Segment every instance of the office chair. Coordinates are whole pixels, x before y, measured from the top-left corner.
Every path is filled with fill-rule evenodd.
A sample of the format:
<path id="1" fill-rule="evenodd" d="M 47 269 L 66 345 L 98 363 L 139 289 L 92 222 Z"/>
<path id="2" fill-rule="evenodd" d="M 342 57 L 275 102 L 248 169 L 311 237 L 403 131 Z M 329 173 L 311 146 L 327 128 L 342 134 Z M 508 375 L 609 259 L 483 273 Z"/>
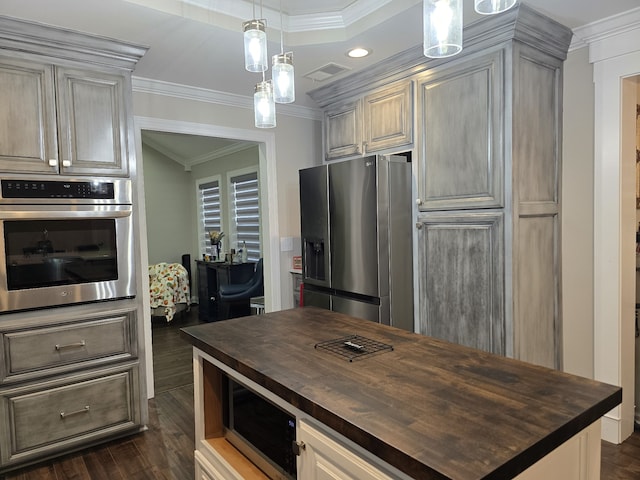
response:
<path id="1" fill-rule="evenodd" d="M 261 257 L 256 265 L 253 276 L 249 281 L 239 284 L 228 284 L 219 286 L 220 312 L 220 319 L 227 319 L 250 315 L 250 298 L 264 295 L 263 270 L 263 260 Z"/>

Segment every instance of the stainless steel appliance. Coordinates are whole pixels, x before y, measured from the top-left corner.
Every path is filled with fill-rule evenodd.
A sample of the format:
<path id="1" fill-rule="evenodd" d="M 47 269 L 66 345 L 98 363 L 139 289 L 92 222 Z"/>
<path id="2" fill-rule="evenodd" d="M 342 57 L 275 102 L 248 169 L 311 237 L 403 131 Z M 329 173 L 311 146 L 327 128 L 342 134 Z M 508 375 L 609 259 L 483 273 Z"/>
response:
<path id="1" fill-rule="evenodd" d="M 223 400 L 223 414 L 224 434 L 225 438 L 272 479 L 277 480 L 295 480 L 297 476 L 297 457 L 294 453 L 293 446 L 296 439 L 296 420 L 294 416 L 278 407 L 243 385 L 224 375 L 223 386 L 226 390 Z"/>
<path id="2" fill-rule="evenodd" d="M 82 179 L 53 180 L 47 179 L 0 178 L 0 313 L 78 303 L 111 300 L 135 296 L 135 285 L 131 194 L 131 184 L 129 179 L 96 179 L 89 181 Z"/>
<path id="3" fill-rule="evenodd" d="M 411 165 L 405 156 L 372 156 L 300 170 L 301 230 L 303 253 L 304 304 L 317 306 L 413 331 L 412 235 L 411 224 Z"/>

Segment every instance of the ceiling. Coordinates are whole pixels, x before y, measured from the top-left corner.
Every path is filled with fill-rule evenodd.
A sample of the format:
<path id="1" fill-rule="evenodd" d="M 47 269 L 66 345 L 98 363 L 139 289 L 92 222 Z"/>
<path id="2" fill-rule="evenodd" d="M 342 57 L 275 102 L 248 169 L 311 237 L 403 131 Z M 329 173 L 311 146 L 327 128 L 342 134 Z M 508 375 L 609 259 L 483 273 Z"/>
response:
<path id="1" fill-rule="evenodd" d="M 198 87 L 250 97 L 261 75 L 244 71 L 241 22 L 255 17 L 267 19 L 270 55 L 280 51 L 281 29 L 285 51 L 293 51 L 296 80 L 296 106 L 314 108 L 316 103 L 305 93 L 334 79 L 365 68 L 397 53 L 422 43 L 422 0 L 230 0 L 1 0 L 0 14 L 35 21 L 114 38 L 149 47 L 134 71 L 133 76 Z M 533 8 L 573 29 L 640 7 L 640 0 L 523 0 Z M 306 78 L 308 74 L 329 64 L 336 64 L 345 68 L 345 72 L 323 83 Z M 346 51 L 355 46 L 367 46 L 373 53 L 365 58 L 353 59 L 346 56 Z M 473 0 L 463 0 L 465 25 L 480 18 L 473 10 Z M 199 151 L 177 156 L 200 157 L 206 153 Z"/>

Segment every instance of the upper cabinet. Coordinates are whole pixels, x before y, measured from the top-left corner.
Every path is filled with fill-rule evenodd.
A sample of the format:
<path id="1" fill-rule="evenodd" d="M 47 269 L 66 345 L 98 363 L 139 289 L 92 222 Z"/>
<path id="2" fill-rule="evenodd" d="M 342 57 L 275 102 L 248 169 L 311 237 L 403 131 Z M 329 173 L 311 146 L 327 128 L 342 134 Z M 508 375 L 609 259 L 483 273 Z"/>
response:
<path id="1" fill-rule="evenodd" d="M 23 173 L 106 176 L 129 176 L 129 163 L 134 152 L 131 98 L 131 70 L 146 49 L 102 38 L 97 38 L 74 32 L 64 32 L 48 27 L 0 17 L 0 78 L 0 171 L 10 173 Z M 31 41 L 16 48 L 18 40 L 24 41 L 25 37 Z"/>
<path id="2" fill-rule="evenodd" d="M 503 206 L 503 177 L 504 159 L 503 136 L 504 114 L 503 106 L 504 52 L 500 50 L 483 56 L 459 59 L 421 74 L 417 80 L 420 116 L 418 120 L 421 140 L 423 162 L 419 162 L 418 203 L 420 210 L 437 210 L 463 208 L 486 208 Z"/>
<path id="3" fill-rule="evenodd" d="M 328 160 L 365 155 L 411 145 L 413 141 L 413 81 L 404 80 L 373 91 L 365 95 L 346 99 L 330 105 L 325 109 L 324 121 L 325 159 Z"/>
<path id="4" fill-rule="evenodd" d="M 327 109 L 324 114 L 325 159 L 330 160 L 363 154 L 362 141 L 361 99 L 349 101 L 340 103 Z"/>
<path id="5" fill-rule="evenodd" d="M 126 176 L 128 172 L 128 152 L 129 118 L 124 94 L 130 86 L 125 76 L 77 69 L 58 68 L 56 72 L 57 88 L 57 107 L 59 123 L 58 130 L 60 157 L 59 167 L 62 172 L 72 174 L 96 174 Z"/>
<path id="6" fill-rule="evenodd" d="M 4 172 L 45 172 L 53 170 L 49 165 L 49 159 L 53 160 L 57 171 L 58 157 L 56 123 L 54 78 L 53 67 L 54 66 L 8 58 L 0 58 L 0 169 Z"/>
<path id="7" fill-rule="evenodd" d="M 403 146 L 410 146 L 413 141 L 413 81 L 402 81 L 364 96 L 363 103 L 364 147 L 365 153 L 372 153 Z"/>

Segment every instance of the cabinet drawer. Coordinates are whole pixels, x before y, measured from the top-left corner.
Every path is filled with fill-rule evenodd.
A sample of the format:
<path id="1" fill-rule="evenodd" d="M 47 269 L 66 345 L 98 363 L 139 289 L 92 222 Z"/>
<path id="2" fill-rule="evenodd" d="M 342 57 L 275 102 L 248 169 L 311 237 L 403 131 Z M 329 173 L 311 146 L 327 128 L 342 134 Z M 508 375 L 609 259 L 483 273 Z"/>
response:
<path id="1" fill-rule="evenodd" d="M 120 360 L 136 356 L 136 349 L 132 340 L 135 336 L 132 331 L 135 325 L 132 319 L 133 313 L 115 316 L 20 331 L 1 332 L 5 367 L 0 369 L 2 382 L 27 378 L 31 376 L 70 370 L 80 365 L 115 359 Z"/>
<path id="2" fill-rule="evenodd" d="M 135 403 L 139 368 L 135 365 L 125 369 L 119 368 L 91 376 L 78 376 L 70 382 L 64 383 L 60 381 L 15 389 L 2 395 L 2 413 L 7 422 L 9 439 L 4 438 L 2 443 L 8 441 L 9 451 L 4 450 L 2 454 L 2 463 L 25 460 L 28 456 L 41 454 L 46 451 L 73 444 L 85 444 L 92 438 L 111 434 L 135 427 L 139 420 L 139 413 Z"/>

